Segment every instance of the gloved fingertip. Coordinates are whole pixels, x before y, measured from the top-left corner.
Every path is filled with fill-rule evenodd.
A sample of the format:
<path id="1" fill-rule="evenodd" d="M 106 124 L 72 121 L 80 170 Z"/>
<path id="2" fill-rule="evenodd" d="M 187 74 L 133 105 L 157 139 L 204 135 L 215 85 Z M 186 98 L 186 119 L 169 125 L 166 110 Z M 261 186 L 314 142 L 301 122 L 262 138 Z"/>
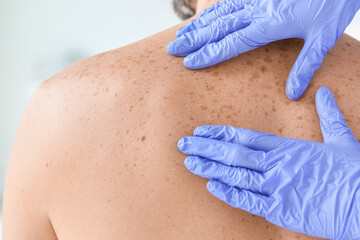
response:
<path id="1" fill-rule="evenodd" d="M 213 193 L 213 192 L 216 188 L 216 182 L 212 180 L 207 183 L 207 188 L 209 192 Z"/>
<path id="2" fill-rule="evenodd" d="M 193 134 L 195 135 L 193 136 L 201 136 L 205 134 L 206 132 L 207 131 L 211 129 L 211 126 L 207 125 L 202 125 L 204 126 L 200 126 L 195 129 Z"/>
<path id="3" fill-rule="evenodd" d="M 170 42 L 167 46 L 167 50 L 169 54 L 174 55 L 175 51 L 175 49 L 176 49 L 174 45 L 175 45 L 175 41 Z"/>
<path id="4" fill-rule="evenodd" d="M 193 156 L 190 156 L 186 158 L 184 162 L 185 167 L 190 171 L 193 172 L 196 166 L 196 163 L 197 157 Z"/>
<path id="5" fill-rule="evenodd" d="M 299 99 L 301 95 L 299 93 L 297 88 L 291 83 L 289 81 L 293 81 L 292 79 L 288 79 L 288 83 L 287 81 L 286 88 L 286 94 L 287 96 L 290 100 L 295 101 Z"/>
<path id="6" fill-rule="evenodd" d="M 179 150 L 182 151 L 183 151 L 186 143 L 187 141 L 185 136 L 184 138 L 182 138 L 179 140 L 177 145 Z"/>
<path id="7" fill-rule="evenodd" d="M 345 141 L 355 142 L 358 147 L 359 142 L 354 136 L 350 128 L 347 126 L 346 121 L 338 106 L 334 94 L 326 87 L 322 87 L 317 90 L 316 96 L 316 106 L 318 114 L 320 121 L 321 128 L 323 135 L 324 143 L 335 143 L 335 142 L 339 143 Z"/>
<path id="8" fill-rule="evenodd" d="M 286 94 L 289 99 L 295 101 L 299 99 L 303 94 L 307 88 L 309 81 L 310 80 L 303 79 L 291 72 L 287 81 L 286 88 Z"/>
<path id="9" fill-rule="evenodd" d="M 335 100 L 334 96 L 328 87 L 322 86 L 324 87 L 319 88 L 316 94 L 316 105 L 318 113 L 320 114 L 328 112 L 328 110 L 327 108 L 334 105 Z"/>
<path id="10" fill-rule="evenodd" d="M 184 66 L 190 69 L 195 69 L 193 66 L 192 60 L 192 56 L 188 56 L 186 57 L 185 57 L 183 62 Z"/>
<path id="11" fill-rule="evenodd" d="M 195 59 L 197 55 L 196 54 L 198 53 L 193 53 L 191 54 L 186 57 L 185 57 L 183 62 L 184 66 L 191 70 L 195 70 L 203 68 L 203 66 L 199 66 L 199 65 L 196 60 L 197 59 Z"/>
<path id="12" fill-rule="evenodd" d="M 184 36 L 183 36 L 177 40 L 171 42 L 167 45 L 167 49 L 168 53 L 169 53 L 174 56 L 179 57 L 185 56 L 189 54 L 189 48 L 186 44 L 187 41 L 186 40 Z"/>
<path id="13" fill-rule="evenodd" d="M 297 100 L 302 96 L 298 94 L 295 90 L 290 88 L 291 89 L 286 88 L 286 94 L 287 96 L 290 100 L 295 101 Z"/>
<path id="14" fill-rule="evenodd" d="M 208 191 L 216 197 L 222 200 L 224 200 L 225 196 L 224 195 L 228 187 L 225 188 L 225 185 L 222 183 L 216 180 L 211 180 L 207 183 L 207 187 Z"/>
<path id="15" fill-rule="evenodd" d="M 328 94 L 332 94 L 329 88 L 325 86 L 321 87 L 320 87 L 317 92 L 316 94 L 316 98 L 319 98 L 320 101 L 320 97 L 321 98 L 328 95 Z"/>
<path id="16" fill-rule="evenodd" d="M 200 126 L 196 128 L 193 133 L 194 136 L 200 136 L 202 132 L 202 126 Z"/>
<path id="17" fill-rule="evenodd" d="M 299 89 L 294 88 L 292 85 L 288 84 L 286 86 L 286 94 L 289 99 L 293 101 L 294 101 L 298 100 L 301 96 L 301 95 L 298 90 Z"/>

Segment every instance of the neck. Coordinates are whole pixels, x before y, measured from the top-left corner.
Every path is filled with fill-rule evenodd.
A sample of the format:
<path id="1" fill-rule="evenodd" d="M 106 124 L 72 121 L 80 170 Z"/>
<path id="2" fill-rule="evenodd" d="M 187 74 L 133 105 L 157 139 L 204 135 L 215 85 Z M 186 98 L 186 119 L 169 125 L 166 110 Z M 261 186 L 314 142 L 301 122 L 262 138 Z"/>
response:
<path id="1" fill-rule="evenodd" d="M 196 10 L 196 14 L 198 14 L 202 11 L 214 4 L 215 3 L 220 1 L 218 0 L 196 0 L 198 1 L 193 1 L 195 2 Z"/>

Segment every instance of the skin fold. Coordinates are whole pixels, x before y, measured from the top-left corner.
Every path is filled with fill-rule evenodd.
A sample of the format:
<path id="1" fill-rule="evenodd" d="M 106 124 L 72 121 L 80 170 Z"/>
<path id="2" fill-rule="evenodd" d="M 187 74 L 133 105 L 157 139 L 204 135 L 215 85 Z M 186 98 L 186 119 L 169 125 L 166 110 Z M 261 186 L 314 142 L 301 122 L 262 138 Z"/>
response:
<path id="1" fill-rule="evenodd" d="M 282 239 L 315 239 L 274 226 L 261 218 L 231 207 L 210 195 L 206 188 L 206 180 L 192 174 L 184 167 L 183 162 L 186 156 L 177 149 L 177 142 L 181 137 L 190 135 L 198 125 L 230 125 L 288 137 L 322 142 L 321 133 L 314 100 L 316 90 L 323 85 L 329 87 L 334 94 L 339 106 L 355 136 L 360 138 L 360 99 L 357 91 L 360 87 L 360 75 L 358 71 L 360 51 L 360 43 L 348 36 L 342 36 L 333 50 L 329 52 L 321 69 L 317 71 L 308 89 L 299 101 L 293 102 L 287 98 L 284 90 L 288 73 L 301 49 L 304 41 L 295 39 L 272 43 L 228 61 L 206 69 L 195 71 L 184 68 L 182 60 L 167 53 L 166 44 L 175 39 L 175 33 L 184 23 L 130 45 L 94 56 L 76 63 L 43 83 L 32 97 L 23 116 L 13 148 L 6 177 L 4 201 L 4 240 L 31 239 L 237 239 L 245 240 Z"/>

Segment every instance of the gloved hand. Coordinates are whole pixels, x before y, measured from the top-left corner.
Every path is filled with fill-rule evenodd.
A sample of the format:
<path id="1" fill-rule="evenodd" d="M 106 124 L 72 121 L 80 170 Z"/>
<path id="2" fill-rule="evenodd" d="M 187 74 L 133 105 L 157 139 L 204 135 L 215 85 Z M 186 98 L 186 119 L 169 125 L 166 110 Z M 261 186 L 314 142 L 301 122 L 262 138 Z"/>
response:
<path id="1" fill-rule="evenodd" d="M 318 90 L 316 97 L 316 105 L 323 135 L 324 143 L 287 138 L 228 126 L 202 126 L 197 128 L 194 133 L 195 137 L 185 137 L 179 141 L 178 146 L 183 153 L 191 155 L 185 161 L 186 167 L 193 173 L 205 178 L 211 179 L 207 186 L 210 193 L 232 206 L 266 218 L 269 222 L 293 231 L 303 233 L 317 237 L 335 239 L 360 239 L 360 144 L 346 124 L 333 96 L 328 88 L 323 87 Z"/>
<path id="2" fill-rule="evenodd" d="M 198 19 L 191 21 L 177 32 L 178 39 L 170 43 L 167 48 L 169 53 L 176 56 L 187 56 L 184 60 L 184 65 L 192 70 L 211 66 L 234 57 L 240 54 L 277 40 L 292 38 L 300 38 L 305 39 L 305 44 L 289 75 L 286 88 L 287 96 L 293 100 L 298 99 L 306 89 L 314 74 L 314 71 L 320 67 L 326 54 L 335 44 L 337 40 L 343 33 L 360 7 L 360 0 L 225 0 L 215 4 L 201 13 Z"/>

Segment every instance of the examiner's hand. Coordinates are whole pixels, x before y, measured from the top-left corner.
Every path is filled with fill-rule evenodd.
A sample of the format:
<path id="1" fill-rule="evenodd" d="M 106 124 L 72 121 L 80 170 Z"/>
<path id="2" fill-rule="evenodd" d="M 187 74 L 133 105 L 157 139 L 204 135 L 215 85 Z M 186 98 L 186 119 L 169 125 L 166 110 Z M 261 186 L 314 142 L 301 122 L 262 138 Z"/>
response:
<path id="1" fill-rule="evenodd" d="M 193 173 L 212 180 L 207 185 L 209 192 L 232 206 L 266 218 L 270 222 L 290 230 L 318 237 L 334 239 L 360 239 L 360 144 L 346 124 L 333 96 L 328 88 L 323 87 L 318 90 L 316 97 L 316 105 L 323 135 L 324 143 L 287 138 L 259 132 L 227 126 L 200 126 L 194 132 L 195 137 L 185 137 L 179 141 L 178 146 L 183 153 L 191 155 L 185 161 L 186 167 Z"/>
<path id="2" fill-rule="evenodd" d="M 201 13 L 199 18 L 192 21 L 187 24 L 177 32 L 178 39 L 170 43 L 167 48 L 169 53 L 176 56 L 187 56 L 184 60 L 184 65 L 192 70 L 211 66 L 234 57 L 240 54 L 277 40 L 292 38 L 300 38 L 305 39 L 305 44 L 289 75 L 286 88 L 287 96 L 293 100 L 298 99 L 306 89 L 314 74 L 314 71 L 320 67 L 326 54 L 334 45 L 349 24 L 360 7 L 360 0 L 225 0 L 215 4 Z"/>

